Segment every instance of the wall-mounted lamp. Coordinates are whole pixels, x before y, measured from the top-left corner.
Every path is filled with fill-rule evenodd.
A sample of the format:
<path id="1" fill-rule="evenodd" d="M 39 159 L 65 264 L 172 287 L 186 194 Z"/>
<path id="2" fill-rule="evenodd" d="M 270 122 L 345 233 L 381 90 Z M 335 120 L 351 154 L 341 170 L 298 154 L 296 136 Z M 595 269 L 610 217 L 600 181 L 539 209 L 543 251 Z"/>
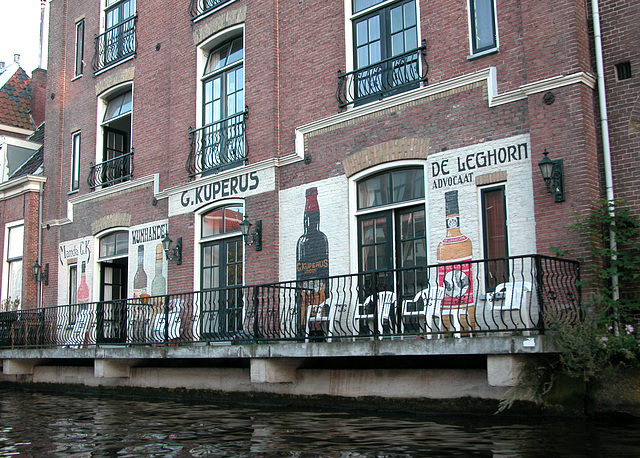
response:
<path id="1" fill-rule="evenodd" d="M 182 261 L 182 237 L 178 237 L 176 243 L 175 247 L 171 250 L 171 245 L 173 240 L 168 237 L 168 232 L 162 241 L 163 250 L 168 261 L 175 260 L 177 265 L 181 265 Z"/>
<path id="2" fill-rule="evenodd" d="M 549 153 L 545 150 L 543 153 L 544 157 L 539 165 L 546 187 L 548 193 L 554 194 L 555 198 L 555 202 L 562 202 L 565 200 L 564 189 L 563 164 L 562 159 L 552 160 L 547 157 Z"/>
<path id="3" fill-rule="evenodd" d="M 44 282 L 45 285 L 48 285 L 49 279 L 49 264 L 47 263 L 45 264 L 44 271 L 41 267 L 37 260 L 32 268 L 34 277 L 34 281 L 37 283 L 40 282 Z"/>
<path id="4" fill-rule="evenodd" d="M 255 245 L 257 251 L 262 251 L 262 220 L 257 220 L 255 224 L 255 230 L 250 234 L 252 223 L 250 223 L 245 215 L 243 220 L 240 224 L 240 228 L 245 241 L 246 245 Z"/>

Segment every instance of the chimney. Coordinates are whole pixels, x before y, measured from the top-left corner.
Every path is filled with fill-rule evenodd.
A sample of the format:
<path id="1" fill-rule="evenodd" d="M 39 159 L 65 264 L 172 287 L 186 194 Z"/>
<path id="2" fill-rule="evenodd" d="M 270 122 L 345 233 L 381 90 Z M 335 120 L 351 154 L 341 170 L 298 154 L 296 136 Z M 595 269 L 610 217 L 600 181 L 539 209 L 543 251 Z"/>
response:
<path id="1" fill-rule="evenodd" d="M 20 54 L 14 54 L 14 63 L 19 63 L 20 59 Z"/>
<path id="2" fill-rule="evenodd" d="M 33 70 L 30 84 L 31 86 L 31 115 L 36 126 L 39 127 L 45 119 L 46 86 L 47 78 L 47 70 L 40 68 Z"/>

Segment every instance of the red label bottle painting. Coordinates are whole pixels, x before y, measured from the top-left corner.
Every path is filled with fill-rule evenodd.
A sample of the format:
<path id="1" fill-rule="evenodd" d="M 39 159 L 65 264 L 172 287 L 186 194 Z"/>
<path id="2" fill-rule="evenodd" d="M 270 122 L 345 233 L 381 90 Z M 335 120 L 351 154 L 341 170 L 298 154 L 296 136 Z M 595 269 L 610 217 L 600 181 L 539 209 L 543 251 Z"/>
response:
<path id="1" fill-rule="evenodd" d="M 317 197 L 318 193 L 317 187 L 306 189 L 306 202 L 304 216 L 304 233 L 299 239 L 297 245 L 296 262 L 297 280 L 301 282 L 300 324 L 306 319 L 306 310 L 309 305 L 317 305 L 324 301 L 328 290 L 329 263 L 328 256 L 328 241 L 326 235 L 320 231 L 320 215 Z"/>
<path id="2" fill-rule="evenodd" d="M 466 306 L 473 303 L 472 260 L 472 243 L 470 239 L 461 233 L 458 199 L 458 191 L 450 191 L 445 193 L 446 226 L 446 234 L 444 239 L 438 244 L 437 251 L 438 264 L 457 263 L 452 265 L 439 265 L 438 270 L 438 286 L 444 288 L 444 298 L 441 305 L 451 307 Z"/>

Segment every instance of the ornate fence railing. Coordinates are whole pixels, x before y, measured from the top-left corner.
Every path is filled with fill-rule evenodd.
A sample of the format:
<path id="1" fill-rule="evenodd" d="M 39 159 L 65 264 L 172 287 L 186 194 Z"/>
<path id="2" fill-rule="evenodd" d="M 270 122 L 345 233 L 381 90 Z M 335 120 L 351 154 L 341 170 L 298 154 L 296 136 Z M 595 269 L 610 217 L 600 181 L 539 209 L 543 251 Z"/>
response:
<path id="1" fill-rule="evenodd" d="M 137 47 L 136 32 L 136 26 L 137 16 L 134 16 L 108 29 L 103 33 L 95 37 L 95 51 L 92 64 L 95 73 L 130 56 L 134 55 Z"/>
<path id="2" fill-rule="evenodd" d="M 92 190 L 101 186 L 108 186 L 130 180 L 133 173 L 133 151 L 127 153 L 97 164 L 91 166 L 87 182 Z"/>
<path id="3" fill-rule="evenodd" d="M 214 172 L 238 165 L 245 161 L 247 151 L 245 133 L 245 122 L 248 115 L 248 109 L 244 111 L 189 132 L 190 142 L 190 153 L 185 167 L 190 177 L 203 173 Z"/>
<path id="4" fill-rule="evenodd" d="M 341 109 L 351 104 L 358 105 L 399 93 L 417 87 L 422 83 L 426 83 L 427 79 L 428 67 L 426 59 L 426 45 L 424 40 L 422 46 L 416 49 L 350 72 L 344 73 L 338 72 L 337 101 Z"/>
<path id="5" fill-rule="evenodd" d="M 540 255 L 531 255 L 499 259 L 437 265 L 250 286 L 214 289 L 196 292 L 69 305 L 0 313 L 0 348 L 15 348 L 63 346 L 73 348 L 109 345 L 174 345 L 200 342 L 257 343 L 272 341 L 331 341 L 409 336 L 427 338 L 505 335 L 517 333 L 542 334 L 548 321 L 576 324 L 582 320 L 579 263 Z"/>
<path id="6" fill-rule="evenodd" d="M 230 2 L 231 0 L 191 0 L 190 5 L 189 11 L 192 19 L 196 19 L 200 16 L 209 12 L 220 6 Z"/>

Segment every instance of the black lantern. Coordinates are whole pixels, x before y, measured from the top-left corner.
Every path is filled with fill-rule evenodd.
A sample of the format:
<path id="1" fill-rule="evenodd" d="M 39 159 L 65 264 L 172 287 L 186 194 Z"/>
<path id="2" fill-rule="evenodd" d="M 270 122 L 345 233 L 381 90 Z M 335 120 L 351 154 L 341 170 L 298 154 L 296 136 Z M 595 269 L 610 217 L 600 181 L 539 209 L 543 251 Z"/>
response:
<path id="1" fill-rule="evenodd" d="M 168 261 L 175 260 L 177 265 L 181 265 L 182 261 L 182 237 L 178 237 L 176 243 L 175 247 L 171 250 L 171 245 L 174 241 L 168 236 L 168 232 L 162 241 L 163 250 Z"/>
<path id="2" fill-rule="evenodd" d="M 32 268 L 35 282 L 44 282 L 45 285 L 48 285 L 49 267 L 49 263 L 45 264 L 44 271 L 41 267 L 37 260 L 36 261 Z"/>
<path id="3" fill-rule="evenodd" d="M 554 194 L 555 198 L 555 202 L 562 202 L 565 200 L 564 191 L 563 164 L 562 159 L 552 160 L 547 157 L 549 153 L 545 150 L 543 153 L 544 157 L 539 165 L 545 184 L 548 193 Z"/>
<path id="4" fill-rule="evenodd" d="M 240 224 L 240 229 L 245 241 L 245 245 L 255 245 L 257 251 L 261 251 L 262 247 L 262 220 L 256 221 L 255 226 L 255 230 L 251 233 L 250 231 L 253 224 L 248 221 L 246 214 L 243 220 Z"/>

